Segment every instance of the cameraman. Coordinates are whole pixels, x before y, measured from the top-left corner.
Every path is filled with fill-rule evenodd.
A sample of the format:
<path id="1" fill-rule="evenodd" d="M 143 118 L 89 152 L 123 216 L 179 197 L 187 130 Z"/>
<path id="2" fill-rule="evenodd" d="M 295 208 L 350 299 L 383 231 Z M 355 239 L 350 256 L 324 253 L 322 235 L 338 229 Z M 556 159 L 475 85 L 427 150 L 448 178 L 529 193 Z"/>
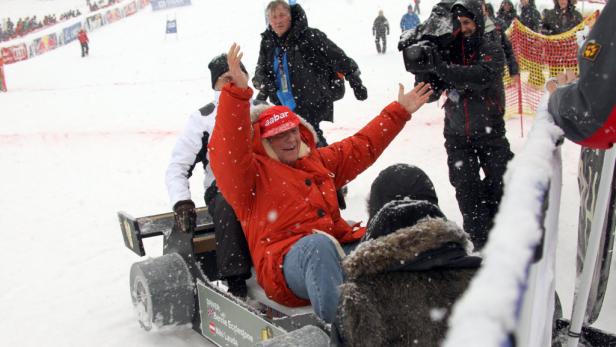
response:
<path id="1" fill-rule="evenodd" d="M 459 207 L 463 217 L 464 230 L 470 234 L 476 250 L 482 249 L 485 244 L 503 193 L 503 177 L 507 163 L 513 156 L 506 135 L 504 119 L 505 98 L 502 79 L 505 60 L 503 51 L 500 44 L 484 37 L 484 17 L 479 0 L 457 0 L 451 8 L 454 19 L 459 21 L 460 29 L 454 32 L 454 38 L 441 54 L 432 49 L 433 73 L 438 77 L 447 96 L 447 100 L 444 105 L 446 115 L 444 133 L 448 162 L 450 182 L 454 186 Z M 483 179 L 479 173 L 483 170 Z"/>

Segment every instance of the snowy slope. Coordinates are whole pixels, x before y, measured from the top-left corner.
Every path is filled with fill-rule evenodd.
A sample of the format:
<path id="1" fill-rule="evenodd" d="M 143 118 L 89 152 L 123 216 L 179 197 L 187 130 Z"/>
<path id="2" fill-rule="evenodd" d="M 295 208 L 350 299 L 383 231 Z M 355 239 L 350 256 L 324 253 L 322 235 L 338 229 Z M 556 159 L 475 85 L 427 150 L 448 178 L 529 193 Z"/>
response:
<path id="1" fill-rule="evenodd" d="M 239 42 L 245 53 L 244 63 L 252 73 L 258 55 L 259 35 L 266 23 L 262 12 L 267 1 L 193 0 L 193 6 L 157 12 L 147 9 L 134 16 L 90 33 L 90 57 L 82 59 L 76 42 L 33 59 L 4 67 L 10 93 L 0 94 L 0 156 L 2 160 L 0 214 L 0 345 L 35 346 L 172 346 L 207 345 L 206 341 L 191 331 L 147 333 L 140 328 L 132 311 L 128 286 L 128 270 L 137 257 L 124 247 L 116 216 L 118 209 L 138 216 L 169 211 L 163 175 L 178 131 L 183 127 L 189 113 L 211 100 L 210 76 L 206 66 L 212 56 L 226 51 L 231 42 Z M 336 103 L 336 123 L 322 126 L 331 141 L 351 134 L 397 96 L 397 82 L 412 85 L 412 76 L 404 71 L 401 55 L 396 51 L 399 17 L 404 13 L 408 1 L 396 0 L 302 0 L 310 25 L 321 29 L 359 63 L 370 96 L 366 102 L 355 101 L 351 90 L 343 100 Z M 453 189 L 449 183 L 442 133 L 443 112 L 435 102 L 421 109 L 374 166 L 349 185 L 347 219 L 366 220 L 365 203 L 369 185 L 379 171 L 392 163 L 405 162 L 421 166 L 433 179 L 445 215 L 461 224 Z M 558 251 L 557 288 L 568 316 L 573 293 L 578 199 L 576 182 L 578 147 L 568 142 L 563 147 L 564 179 L 560 242 Z M 0 17 L 26 15 L 45 5 L 43 13 L 64 11 L 75 7 L 77 0 L 1 0 Z M 377 55 L 371 34 L 372 20 L 382 8 L 392 27 L 387 55 Z M 612 279 L 598 328 L 616 330 L 616 284 Z M 526 139 L 520 136 L 520 119 L 513 119 L 506 123 L 514 152 L 519 150 Z M 165 22 L 168 17 L 177 17 L 179 36 L 164 37 Z M 202 202 L 201 174 L 197 173 L 192 180 L 194 201 Z M 161 254 L 161 240 L 152 240 L 145 244 L 150 257 Z M 421 2 L 425 19 L 433 0 Z M 524 118 L 526 132 L 532 120 Z"/>

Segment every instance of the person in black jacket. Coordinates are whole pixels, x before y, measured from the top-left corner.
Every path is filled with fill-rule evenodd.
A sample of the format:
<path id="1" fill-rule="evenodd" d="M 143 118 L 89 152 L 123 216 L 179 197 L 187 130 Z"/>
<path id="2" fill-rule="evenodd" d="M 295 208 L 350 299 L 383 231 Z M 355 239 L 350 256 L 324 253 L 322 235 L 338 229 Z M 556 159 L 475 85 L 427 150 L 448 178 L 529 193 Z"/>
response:
<path id="1" fill-rule="evenodd" d="M 502 21 L 504 25 L 503 30 L 507 30 L 515 18 L 517 18 L 517 14 L 512 2 L 509 0 L 502 0 L 501 4 L 496 17 Z"/>
<path id="2" fill-rule="evenodd" d="M 497 43 L 500 44 L 504 52 L 509 74 L 513 83 L 519 83 L 519 69 L 517 60 L 514 54 L 512 45 L 509 39 L 505 33 L 504 24 L 501 20 L 493 16 L 494 11 L 491 4 L 486 4 L 485 1 L 481 1 L 484 18 L 484 23 L 485 27 L 484 32 L 484 37 Z"/>
<path id="3" fill-rule="evenodd" d="M 382 10 L 380 10 L 378 15 L 374 21 L 372 29 L 376 44 L 377 52 L 385 54 L 386 52 L 386 45 L 387 43 L 386 36 L 389 35 L 389 24 L 387 20 L 384 15 Z M 382 41 L 382 47 L 381 49 L 380 41 Z"/>
<path id="4" fill-rule="evenodd" d="M 540 14 L 535 5 L 534 0 L 521 0 L 521 10 L 519 18 L 520 22 L 524 25 L 530 29 L 535 32 L 539 32 L 540 25 L 542 19 Z"/>
<path id="5" fill-rule="evenodd" d="M 452 12 L 459 21 L 461 28 L 443 56 L 447 61 L 442 60 L 439 54 L 434 55 L 434 72 L 446 84 L 447 100 L 444 105 L 446 115 L 444 133 L 448 162 L 450 182 L 455 188 L 457 201 L 463 217 L 463 229 L 469 233 L 476 249 L 481 249 L 485 243 L 503 193 L 503 176 L 508 161 L 513 157 L 506 135 L 504 116 L 505 95 L 502 80 L 502 75 L 505 62 L 503 51 L 500 44 L 484 37 L 484 19 L 480 3 L 476 0 L 457 0 L 452 7 Z M 483 170 L 483 179 L 479 172 Z"/>
<path id="6" fill-rule="evenodd" d="M 563 33 L 573 28 L 583 20 L 581 13 L 576 10 L 572 0 L 554 0 L 554 8 L 550 10 L 545 10 L 542 22 L 541 23 L 541 33 L 545 35 L 555 35 Z"/>
<path id="7" fill-rule="evenodd" d="M 320 30 L 309 27 L 305 12 L 300 5 L 289 5 L 285 0 L 274 0 L 267 5 L 266 12 L 269 24 L 267 29 L 261 34 L 262 38 L 253 84 L 260 92 L 260 98 L 267 97 L 276 105 L 285 105 L 308 121 L 316 131 L 320 147 L 327 144 L 319 125 L 321 121 L 333 121 L 333 102 L 342 96 L 336 93 L 340 85 L 344 88 L 344 82 L 339 76 L 344 75 L 353 89 L 356 99 L 361 100 L 367 99 L 367 90 L 360 79 L 360 71 L 355 61 L 349 57 Z"/>

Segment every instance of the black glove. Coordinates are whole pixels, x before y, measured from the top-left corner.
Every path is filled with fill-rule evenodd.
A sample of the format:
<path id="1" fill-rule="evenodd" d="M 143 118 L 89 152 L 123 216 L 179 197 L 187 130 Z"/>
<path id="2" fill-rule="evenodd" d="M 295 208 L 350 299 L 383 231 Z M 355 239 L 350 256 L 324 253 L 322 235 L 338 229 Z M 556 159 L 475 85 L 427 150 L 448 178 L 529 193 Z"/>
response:
<path id="1" fill-rule="evenodd" d="M 366 88 L 362 83 L 360 76 L 359 78 L 360 73 L 358 69 L 357 71 L 353 73 L 346 76 L 357 100 L 366 100 L 368 96 L 368 93 Z"/>
<path id="2" fill-rule="evenodd" d="M 177 202 L 173 207 L 175 223 L 179 231 L 186 233 L 191 233 L 195 231 L 196 225 L 196 216 L 195 205 L 192 200 L 183 200 Z"/>

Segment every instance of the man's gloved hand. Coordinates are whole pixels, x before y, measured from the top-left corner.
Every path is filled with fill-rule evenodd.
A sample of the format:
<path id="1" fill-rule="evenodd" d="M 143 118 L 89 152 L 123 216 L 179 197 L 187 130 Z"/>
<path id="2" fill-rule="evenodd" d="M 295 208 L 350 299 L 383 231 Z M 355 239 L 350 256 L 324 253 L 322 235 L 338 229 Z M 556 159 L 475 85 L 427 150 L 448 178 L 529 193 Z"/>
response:
<path id="1" fill-rule="evenodd" d="M 368 93 L 366 88 L 362 83 L 360 76 L 359 78 L 360 72 L 358 69 L 357 71 L 353 73 L 346 76 L 347 80 L 348 80 L 350 85 L 354 92 L 354 94 L 357 100 L 366 100 L 368 96 Z"/>
<path id="2" fill-rule="evenodd" d="M 191 233 L 195 231 L 196 225 L 196 216 L 195 205 L 192 200 L 183 200 L 178 202 L 173 206 L 174 215 L 176 226 L 179 231 L 186 233 Z"/>

